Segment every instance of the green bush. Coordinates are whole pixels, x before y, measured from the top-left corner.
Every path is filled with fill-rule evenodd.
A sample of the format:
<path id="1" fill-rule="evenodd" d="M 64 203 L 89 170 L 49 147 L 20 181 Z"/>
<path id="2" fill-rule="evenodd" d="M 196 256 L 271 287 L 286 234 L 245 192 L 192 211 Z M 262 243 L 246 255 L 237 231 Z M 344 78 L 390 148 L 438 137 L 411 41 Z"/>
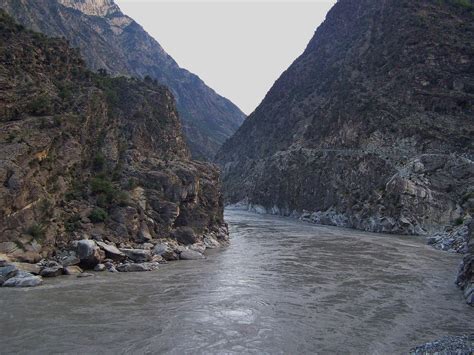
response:
<path id="1" fill-rule="evenodd" d="M 100 177 L 96 177 L 91 180 L 90 184 L 91 188 L 91 192 L 95 194 L 99 194 L 103 193 L 107 195 L 108 197 L 112 195 L 112 197 L 116 195 L 116 191 L 112 183 L 104 178 Z"/>
<path id="2" fill-rule="evenodd" d="M 89 216 L 89 219 L 94 223 L 99 223 L 103 222 L 107 219 L 108 215 L 108 213 L 103 209 L 99 207 L 95 207 Z"/>

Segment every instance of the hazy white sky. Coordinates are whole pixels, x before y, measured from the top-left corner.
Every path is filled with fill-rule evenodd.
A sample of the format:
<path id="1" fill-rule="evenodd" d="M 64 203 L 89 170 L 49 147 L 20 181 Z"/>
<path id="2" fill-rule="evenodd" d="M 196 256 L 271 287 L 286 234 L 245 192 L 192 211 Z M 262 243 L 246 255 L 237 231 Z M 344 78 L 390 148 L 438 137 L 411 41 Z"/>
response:
<path id="1" fill-rule="evenodd" d="M 218 93 L 228 98 L 249 115 L 261 101 L 274 82 L 303 51 L 319 25 L 336 0 L 319 0 L 279 1 L 261 0 L 257 1 L 241 0 L 221 0 L 217 1 L 187 0 L 115 0 L 123 12 L 133 18 L 145 28 L 181 66 L 196 74 Z"/>

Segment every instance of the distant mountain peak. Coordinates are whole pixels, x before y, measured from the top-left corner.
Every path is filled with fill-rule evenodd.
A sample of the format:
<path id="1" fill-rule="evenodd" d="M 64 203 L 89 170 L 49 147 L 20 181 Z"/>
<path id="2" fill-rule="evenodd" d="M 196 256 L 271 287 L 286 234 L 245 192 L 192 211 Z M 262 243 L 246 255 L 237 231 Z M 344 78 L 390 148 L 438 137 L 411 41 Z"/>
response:
<path id="1" fill-rule="evenodd" d="M 82 12 L 87 15 L 96 16 L 106 16 L 120 12 L 120 8 L 115 4 L 113 0 L 58 0 L 58 2 L 67 7 L 73 8 Z"/>

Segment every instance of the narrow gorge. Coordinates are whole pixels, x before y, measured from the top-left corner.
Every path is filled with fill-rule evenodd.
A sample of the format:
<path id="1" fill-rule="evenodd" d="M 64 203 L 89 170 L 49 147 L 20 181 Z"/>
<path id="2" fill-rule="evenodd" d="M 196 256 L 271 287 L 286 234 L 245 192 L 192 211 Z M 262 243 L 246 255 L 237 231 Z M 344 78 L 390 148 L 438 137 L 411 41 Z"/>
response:
<path id="1" fill-rule="evenodd" d="M 327 0 L 333 5 L 304 51 L 274 83 L 259 106 L 247 118 L 237 106 L 206 85 L 198 76 L 182 68 L 144 28 L 120 9 L 121 0 L 0 0 L 0 277 L 0 353 L 161 354 L 356 354 L 471 355 L 474 351 L 474 1 L 470 0 Z M 266 18 L 279 3 L 206 3 L 206 8 L 246 6 L 263 9 L 257 28 L 272 23 Z M 276 37 L 268 26 L 268 43 L 258 43 L 259 53 L 241 52 L 253 58 L 276 41 L 284 49 L 289 48 L 287 39 Z M 222 42 L 237 30 L 221 18 L 215 36 Z M 249 71 L 237 56 L 227 67 Z M 202 11 L 192 15 L 211 22 L 213 14 Z M 295 26 L 296 19 L 289 20 L 277 26 Z M 242 26 L 251 26 L 251 16 L 242 20 Z M 189 2 L 178 3 L 187 12 Z"/>

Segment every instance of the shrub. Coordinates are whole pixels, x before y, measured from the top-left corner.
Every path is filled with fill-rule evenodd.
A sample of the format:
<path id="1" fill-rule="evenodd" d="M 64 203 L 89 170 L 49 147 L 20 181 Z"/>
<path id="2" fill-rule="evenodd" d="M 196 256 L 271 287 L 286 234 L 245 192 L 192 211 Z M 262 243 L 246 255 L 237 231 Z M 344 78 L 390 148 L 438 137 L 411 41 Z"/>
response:
<path id="1" fill-rule="evenodd" d="M 103 171 L 105 164 L 106 161 L 104 155 L 100 153 L 97 153 L 94 158 L 93 161 L 93 169 L 96 171 Z"/>
<path id="2" fill-rule="evenodd" d="M 116 192 L 116 191 L 112 183 L 104 178 L 100 177 L 96 177 L 91 180 L 90 184 L 92 193 L 97 194 L 105 193 L 108 197 L 111 196 L 115 196 Z"/>
<path id="3" fill-rule="evenodd" d="M 454 222 L 454 225 L 457 226 L 462 225 L 464 223 L 464 219 L 461 217 L 457 218 Z"/>
<path id="4" fill-rule="evenodd" d="M 76 215 L 71 216 L 65 224 L 65 228 L 67 232 L 73 232 L 81 228 L 81 223 L 80 225 L 81 217 L 79 214 L 74 214 Z"/>
<path id="5" fill-rule="evenodd" d="M 26 109 L 30 114 L 37 116 L 47 115 L 51 110 L 51 103 L 50 98 L 44 95 L 36 98 L 35 98 L 28 103 Z"/>
<path id="6" fill-rule="evenodd" d="M 39 224 L 35 224 L 33 225 L 27 229 L 26 233 L 30 235 L 35 239 L 43 239 L 45 235 L 44 227 Z"/>
<path id="7" fill-rule="evenodd" d="M 99 223 L 103 222 L 107 219 L 108 215 L 108 213 L 103 209 L 99 207 L 95 207 L 89 216 L 89 219 L 94 223 Z"/>

